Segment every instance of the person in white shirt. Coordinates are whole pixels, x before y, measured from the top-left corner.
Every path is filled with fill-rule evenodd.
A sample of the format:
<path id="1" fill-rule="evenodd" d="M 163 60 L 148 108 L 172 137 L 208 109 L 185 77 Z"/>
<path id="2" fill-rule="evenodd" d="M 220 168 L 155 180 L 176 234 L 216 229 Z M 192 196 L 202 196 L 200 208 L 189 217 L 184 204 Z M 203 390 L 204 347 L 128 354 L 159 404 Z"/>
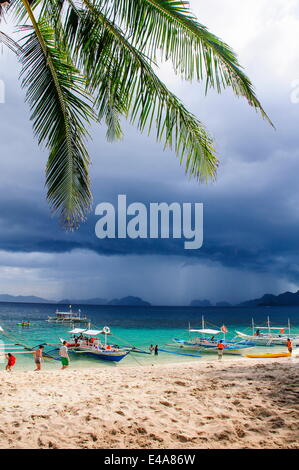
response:
<path id="1" fill-rule="evenodd" d="M 59 351 L 60 359 L 61 357 L 62 369 L 63 369 L 67 368 L 69 365 L 69 357 L 68 353 L 67 342 L 65 341 L 63 341 L 63 345 L 60 347 Z"/>

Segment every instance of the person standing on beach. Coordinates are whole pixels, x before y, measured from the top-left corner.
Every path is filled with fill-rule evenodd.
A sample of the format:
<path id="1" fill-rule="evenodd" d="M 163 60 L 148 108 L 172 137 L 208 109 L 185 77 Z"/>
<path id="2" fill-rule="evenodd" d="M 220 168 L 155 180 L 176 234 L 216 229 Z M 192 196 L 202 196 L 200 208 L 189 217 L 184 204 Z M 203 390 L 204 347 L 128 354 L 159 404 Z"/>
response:
<path id="1" fill-rule="evenodd" d="M 158 345 L 156 345 L 154 349 L 154 354 L 157 355 L 158 355 Z"/>
<path id="2" fill-rule="evenodd" d="M 41 366 L 43 354 L 44 345 L 40 345 L 38 349 L 35 351 L 34 352 L 34 359 L 36 366 L 36 367 L 35 371 L 39 371 L 41 370 Z"/>
<path id="3" fill-rule="evenodd" d="M 5 369 L 7 369 L 5 370 L 11 372 L 12 367 L 15 365 L 16 361 L 16 357 L 14 356 L 10 353 L 6 354 L 8 355 L 5 355 L 8 361 Z"/>
<path id="4" fill-rule="evenodd" d="M 217 345 L 218 353 L 218 359 L 221 360 L 223 356 L 224 345 L 222 340 L 221 339 Z"/>
<path id="5" fill-rule="evenodd" d="M 153 345 L 151 343 L 149 350 L 151 354 L 153 353 L 154 349 L 155 349 Z"/>
<path id="6" fill-rule="evenodd" d="M 69 365 L 69 357 L 68 353 L 67 342 L 65 341 L 63 341 L 63 345 L 61 346 L 59 350 L 59 354 L 61 358 L 62 368 L 63 369 L 67 368 Z"/>
<path id="7" fill-rule="evenodd" d="M 287 345 L 288 351 L 291 355 L 292 353 L 292 342 L 290 338 L 287 339 Z"/>

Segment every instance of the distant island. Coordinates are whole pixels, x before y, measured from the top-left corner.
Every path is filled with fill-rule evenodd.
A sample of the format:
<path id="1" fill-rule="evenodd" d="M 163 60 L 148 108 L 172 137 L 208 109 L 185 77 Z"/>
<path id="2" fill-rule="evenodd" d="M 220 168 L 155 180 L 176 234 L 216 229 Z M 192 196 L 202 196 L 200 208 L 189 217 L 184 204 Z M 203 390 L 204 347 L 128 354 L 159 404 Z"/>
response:
<path id="1" fill-rule="evenodd" d="M 109 301 L 106 299 L 102 298 L 80 299 L 64 299 L 58 302 L 60 304 L 72 304 L 77 305 L 81 304 L 90 305 L 101 305 L 124 306 L 151 306 L 151 304 L 144 300 L 139 297 L 131 296 L 120 298 L 115 298 Z"/>
<path id="2" fill-rule="evenodd" d="M 59 301 L 49 300 L 36 296 L 23 296 L 21 295 L 15 296 L 7 294 L 0 294 L 0 302 L 31 303 L 41 303 L 71 305 L 96 305 L 119 306 L 138 306 L 149 307 L 153 304 L 137 296 L 128 296 L 120 298 L 114 298 L 110 300 L 104 298 L 98 297 L 86 299 L 75 299 L 65 298 Z M 214 307 L 247 307 L 270 306 L 299 306 L 299 289 L 296 293 L 289 292 L 285 292 L 279 295 L 265 294 L 261 297 L 256 299 L 248 300 L 238 304 L 232 304 L 226 301 L 220 301 L 213 304 L 209 299 L 196 299 L 191 301 L 189 305 L 191 307 L 199 307 L 203 308 Z"/>
<path id="3" fill-rule="evenodd" d="M 120 298 L 115 298 L 109 301 L 103 298 L 79 299 L 63 299 L 59 301 L 49 300 L 42 298 L 34 296 L 16 296 L 5 294 L 0 294 L 0 302 L 30 303 L 39 303 L 60 304 L 67 305 L 71 304 L 76 305 L 100 305 L 123 306 L 151 306 L 151 304 L 139 297 L 131 296 Z"/>
<path id="4" fill-rule="evenodd" d="M 34 303 L 51 303 L 51 301 L 35 296 L 20 296 L 22 295 L 16 296 L 5 294 L 0 294 L 0 302 L 5 302 Z"/>
<path id="5" fill-rule="evenodd" d="M 283 293 L 276 296 L 272 294 L 266 294 L 259 298 L 243 302 L 238 305 L 239 306 L 249 307 L 260 306 L 299 306 L 299 289 L 296 293 L 288 292 Z"/>
<path id="6" fill-rule="evenodd" d="M 233 305 L 239 307 L 247 307 L 270 306 L 299 306 L 299 289 L 296 293 L 289 292 L 285 292 L 281 294 L 277 295 L 269 294 L 265 294 L 261 297 L 256 299 L 248 300 L 238 304 Z M 190 304 L 191 307 L 229 307 L 234 306 L 228 302 L 224 301 L 212 304 L 209 300 L 205 299 L 203 300 L 193 300 Z"/>

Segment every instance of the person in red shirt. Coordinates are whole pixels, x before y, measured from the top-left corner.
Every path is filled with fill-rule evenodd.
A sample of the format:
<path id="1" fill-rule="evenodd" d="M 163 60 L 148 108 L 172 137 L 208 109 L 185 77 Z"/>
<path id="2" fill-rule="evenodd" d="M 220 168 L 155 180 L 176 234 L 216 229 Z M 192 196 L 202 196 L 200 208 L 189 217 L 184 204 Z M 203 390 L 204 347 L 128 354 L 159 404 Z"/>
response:
<path id="1" fill-rule="evenodd" d="M 218 358 L 219 360 L 222 359 L 224 347 L 223 341 L 221 339 L 217 345 L 218 353 Z"/>
<path id="2" fill-rule="evenodd" d="M 287 344 L 288 351 L 291 355 L 292 351 L 292 342 L 288 337 Z"/>
<path id="3" fill-rule="evenodd" d="M 14 356 L 10 353 L 9 352 L 6 356 L 6 357 L 8 361 L 6 366 L 6 370 L 10 372 L 13 366 L 15 365 L 16 361 L 16 357 Z"/>

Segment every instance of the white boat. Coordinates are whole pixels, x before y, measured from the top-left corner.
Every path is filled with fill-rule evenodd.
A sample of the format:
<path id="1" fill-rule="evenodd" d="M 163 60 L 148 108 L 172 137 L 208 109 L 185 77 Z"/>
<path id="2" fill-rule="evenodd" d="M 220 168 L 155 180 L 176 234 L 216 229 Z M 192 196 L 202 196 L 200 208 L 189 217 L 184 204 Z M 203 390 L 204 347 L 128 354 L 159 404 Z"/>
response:
<path id="1" fill-rule="evenodd" d="M 208 353 L 214 353 L 218 351 L 217 345 L 218 345 L 220 338 L 216 339 L 219 334 L 223 333 L 223 339 L 222 339 L 224 346 L 223 354 L 240 355 L 247 354 L 249 350 L 251 350 L 253 346 L 248 346 L 235 341 L 226 341 L 225 336 L 227 332 L 227 328 L 223 325 L 220 330 L 205 328 L 205 324 L 204 317 L 202 317 L 202 329 L 191 329 L 189 325 L 189 334 L 194 333 L 199 333 L 200 335 L 187 340 L 185 339 L 173 338 L 174 344 L 170 345 L 172 346 L 176 345 L 176 347 Z"/>
<path id="2" fill-rule="evenodd" d="M 68 312 L 60 311 L 57 309 L 55 313 L 55 316 L 48 316 L 47 322 L 60 323 L 64 324 L 79 323 L 87 323 L 91 321 L 86 316 L 86 315 L 82 316 L 81 314 L 81 310 L 80 309 L 76 312 L 72 310 L 72 306 L 70 304 Z"/>
<path id="3" fill-rule="evenodd" d="M 76 328 L 68 332 L 73 336 L 67 342 L 68 349 L 73 352 L 79 354 L 88 354 L 96 357 L 100 359 L 118 362 L 124 358 L 130 353 L 131 349 L 121 347 L 117 345 L 108 343 L 107 338 L 111 333 L 110 328 L 106 326 L 101 330 L 97 330 Z M 104 341 L 100 340 L 97 336 L 102 335 L 104 336 Z M 61 344 L 66 340 L 60 338 Z"/>
<path id="4" fill-rule="evenodd" d="M 237 337 L 241 338 L 245 343 L 250 344 L 263 346 L 280 345 L 286 346 L 288 338 L 292 340 L 293 346 L 299 346 L 299 335 L 292 335 L 291 330 L 290 320 L 288 320 L 288 328 L 283 327 L 271 326 L 269 317 L 267 317 L 267 326 L 256 326 L 252 318 L 252 334 L 247 334 L 236 330 Z M 288 333 L 285 333 L 287 329 Z"/>

